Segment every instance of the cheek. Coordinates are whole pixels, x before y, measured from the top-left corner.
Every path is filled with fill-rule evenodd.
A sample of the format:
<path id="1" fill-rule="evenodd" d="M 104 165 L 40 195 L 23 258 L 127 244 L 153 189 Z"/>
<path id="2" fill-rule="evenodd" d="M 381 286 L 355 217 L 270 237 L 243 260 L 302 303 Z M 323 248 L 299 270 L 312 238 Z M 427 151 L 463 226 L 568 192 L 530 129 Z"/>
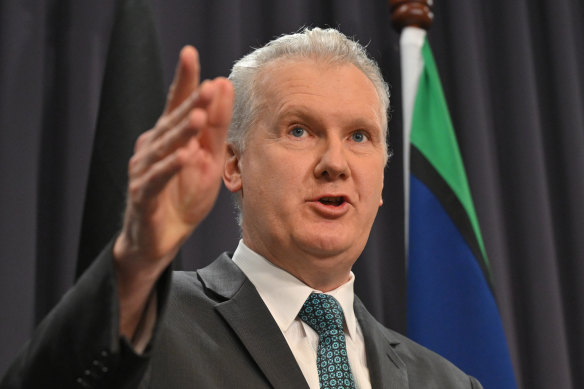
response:
<path id="1" fill-rule="evenodd" d="M 299 169 L 291 164 L 283 163 L 281 159 L 278 163 L 272 160 L 266 160 L 253 166 L 253 170 L 248 171 L 249 174 L 244 177 L 244 186 L 246 191 L 256 205 L 255 208 L 274 209 L 282 211 L 298 197 L 298 192 L 301 187 L 299 173 Z"/>
<path id="2" fill-rule="evenodd" d="M 383 181 L 383 176 L 378 173 L 374 174 L 370 171 L 363 176 L 363 180 L 361 185 L 361 192 L 362 200 L 367 204 L 367 208 L 371 210 L 375 216 L 376 214 L 382 197 Z"/>

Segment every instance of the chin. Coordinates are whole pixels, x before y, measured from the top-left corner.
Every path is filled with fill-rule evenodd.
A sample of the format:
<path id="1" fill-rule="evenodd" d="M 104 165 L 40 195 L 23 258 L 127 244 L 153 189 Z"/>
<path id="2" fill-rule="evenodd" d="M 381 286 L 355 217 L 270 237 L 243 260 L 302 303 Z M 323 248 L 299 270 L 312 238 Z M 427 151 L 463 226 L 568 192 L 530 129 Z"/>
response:
<path id="1" fill-rule="evenodd" d="M 356 242 L 352 239 L 345 239 L 337 234 L 320 234 L 316 235 L 313 235 L 307 238 L 301 245 L 305 247 L 305 251 L 317 257 L 325 258 L 330 257 L 336 257 L 343 254 L 350 254 L 350 251 L 354 250 Z"/>

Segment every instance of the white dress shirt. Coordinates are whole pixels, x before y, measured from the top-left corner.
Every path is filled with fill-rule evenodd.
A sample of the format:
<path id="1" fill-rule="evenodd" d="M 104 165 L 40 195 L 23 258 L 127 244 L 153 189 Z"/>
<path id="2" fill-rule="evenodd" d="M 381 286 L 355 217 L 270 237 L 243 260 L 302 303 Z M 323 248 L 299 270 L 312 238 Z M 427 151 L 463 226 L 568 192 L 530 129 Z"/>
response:
<path id="1" fill-rule="evenodd" d="M 263 257 L 253 251 L 240 241 L 238 246 L 233 256 L 233 260 L 255 287 L 283 334 L 310 388 L 319 389 L 319 380 L 316 361 L 319 336 L 313 329 L 297 317 L 300 310 L 309 295 L 313 292 L 323 293 L 308 286 L 284 270 L 276 266 Z M 355 316 L 353 307 L 354 293 L 353 289 L 354 275 L 351 271 L 349 281 L 334 290 L 327 292 L 339 302 L 343 310 L 345 319 L 344 330 L 349 361 L 357 389 L 370 389 L 371 385 L 367 365 L 363 335 Z"/>

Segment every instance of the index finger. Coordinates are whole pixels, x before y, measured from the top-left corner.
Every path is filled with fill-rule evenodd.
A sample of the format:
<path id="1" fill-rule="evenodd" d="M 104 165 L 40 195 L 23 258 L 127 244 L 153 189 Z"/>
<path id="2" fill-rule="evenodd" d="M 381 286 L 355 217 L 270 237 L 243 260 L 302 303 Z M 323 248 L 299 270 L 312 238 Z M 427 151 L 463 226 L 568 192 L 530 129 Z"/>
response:
<path id="1" fill-rule="evenodd" d="M 200 76 L 200 68 L 198 52 L 193 46 L 185 46 L 180 53 L 173 81 L 169 89 L 164 114 L 169 113 L 177 107 L 199 86 Z"/>

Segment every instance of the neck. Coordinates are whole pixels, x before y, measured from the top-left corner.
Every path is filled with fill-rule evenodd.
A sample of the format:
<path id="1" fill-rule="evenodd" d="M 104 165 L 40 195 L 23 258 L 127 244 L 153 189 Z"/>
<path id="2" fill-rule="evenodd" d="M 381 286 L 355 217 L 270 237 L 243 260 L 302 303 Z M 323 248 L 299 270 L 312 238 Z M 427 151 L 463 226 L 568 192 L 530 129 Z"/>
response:
<path id="1" fill-rule="evenodd" d="M 290 248 L 283 250 L 271 250 L 255 241 L 247 240 L 244 234 L 243 241 L 246 246 L 272 263 L 301 281 L 308 286 L 316 290 L 324 292 L 328 292 L 335 289 L 349 281 L 351 278 L 350 270 L 355 260 L 347 259 L 345 253 L 327 256 L 315 256 L 310 253 L 304 252 L 298 252 Z"/>

